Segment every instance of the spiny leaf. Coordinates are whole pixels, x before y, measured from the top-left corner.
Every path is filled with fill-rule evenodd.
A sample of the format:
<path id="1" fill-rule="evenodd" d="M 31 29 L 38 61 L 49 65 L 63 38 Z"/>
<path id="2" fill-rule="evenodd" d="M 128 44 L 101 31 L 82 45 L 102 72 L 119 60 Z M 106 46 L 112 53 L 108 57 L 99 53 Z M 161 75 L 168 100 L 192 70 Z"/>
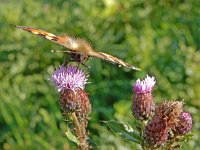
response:
<path id="1" fill-rule="evenodd" d="M 103 121 L 112 131 L 119 135 L 123 138 L 127 140 L 129 140 L 133 142 L 140 143 L 141 143 L 141 137 L 139 133 L 132 128 L 129 124 L 125 124 L 117 122 L 118 121 Z"/>

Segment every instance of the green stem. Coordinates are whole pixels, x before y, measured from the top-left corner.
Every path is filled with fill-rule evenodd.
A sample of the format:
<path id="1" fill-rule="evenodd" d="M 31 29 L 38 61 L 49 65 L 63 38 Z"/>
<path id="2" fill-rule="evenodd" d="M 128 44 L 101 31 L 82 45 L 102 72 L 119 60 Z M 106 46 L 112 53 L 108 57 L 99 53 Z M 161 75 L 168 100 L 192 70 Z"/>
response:
<path id="1" fill-rule="evenodd" d="M 80 143 L 78 149 L 79 150 L 89 150 L 89 142 L 88 144 L 86 137 L 87 139 L 87 135 L 86 132 L 87 134 L 85 127 L 85 125 L 83 123 L 79 122 L 79 121 L 75 113 L 72 113 L 71 116 L 75 126 L 76 131 L 76 135 Z"/>

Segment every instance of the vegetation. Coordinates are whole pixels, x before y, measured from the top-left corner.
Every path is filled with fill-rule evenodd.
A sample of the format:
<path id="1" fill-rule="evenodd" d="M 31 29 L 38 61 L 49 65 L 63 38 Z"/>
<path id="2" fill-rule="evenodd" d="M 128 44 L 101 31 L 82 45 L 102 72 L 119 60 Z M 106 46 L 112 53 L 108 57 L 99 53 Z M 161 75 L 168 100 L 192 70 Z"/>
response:
<path id="1" fill-rule="evenodd" d="M 62 116 L 58 105 L 59 96 L 49 79 L 55 68 L 60 66 L 64 58 L 62 53 L 52 53 L 51 49 L 59 50 L 64 48 L 63 47 L 28 33 L 19 30 L 13 27 L 13 25 L 21 25 L 34 27 L 44 29 L 58 35 L 68 34 L 73 36 L 82 37 L 90 41 L 96 50 L 112 54 L 142 69 L 141 72 L 133 71 L 118 67 L 98 59 L 91 58 L 86 64 L 92 68 L 90 69 L 80 66 L 89 72 L 89 84 L 86 89 L 89 94 L 90 100 L 92 104 L 92 113 L 88 128 L 94 149 L 138 149 L 136 144 L 122 139 L 109 131 L 103 121 L 112 120 L 116 120 L 122 122 L 135 123 L 131 112 L 132 98 L 133 94 L 132 89 L 132 85 L 137 78 L 144 78 L 147 74 L 155 76 L 157 81 L 154 91 L 155 95 L 155 100 L 157 103 L 166 100 L 184 100 L 186 108 L 193 116 L 194 123 L 192 132 L 193 136 L 191 140 L 183 145 L 183 149 L 198 149 L 200 146 L 199 137 L 200 123 L 200 75 L 199 71 L 200 57 L 200 18 L 199 1 L 175 1 L 169 0 L 157 1 L 153 0 L 149 1 L 141 0 L 96 0 L 90 1 L 86 0 L 78 1 L 70 0 L 66 1 L 62 0 L 13 0 L 9 1 L 1 1 L 0 10 L 0 113 L 0 149 L 74 149 L 75 143 L 69 141 L 64 133 L 68 130 Z"/>

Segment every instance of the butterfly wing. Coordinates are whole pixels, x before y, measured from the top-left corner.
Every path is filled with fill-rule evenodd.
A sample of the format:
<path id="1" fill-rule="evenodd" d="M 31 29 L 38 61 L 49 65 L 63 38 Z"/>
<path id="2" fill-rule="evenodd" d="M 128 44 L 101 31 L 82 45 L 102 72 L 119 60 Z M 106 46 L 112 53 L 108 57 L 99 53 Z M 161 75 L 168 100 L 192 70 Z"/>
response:
<path id="1" fill-rule="evenodd" d="M 90 56 L 102 59 L 114 64 L 116 64 L 120 67 L 123 66 L 131 69 L 140 71 L 142 69 L 140 69 L 129 64 L 118 58 L 106 53 L 100 52 L 96 52 L 94 51 L 90 53 Z"/>
<path id="2" fill-rule="evenodd" d="M 118 58 L 113 56 L 106 53 L 100 52 L 95 52 L 91 46 L 88 42 L 82 39 L 77 39 L 67 36 L 58 36 L 51 33 L 43 30 L 30 27 L 22 26 L 15 26 L 15 27 L 32 33 L 42 37 L 59 44 L 62 45 L 67 48 L 71 51 L 83 53 L 90 56 L 102 59 L 114 64 L 119 64 L 117 65 L 122 66 L 135 70 L 140 70 L 140 69 L 129 64 Z"/>
<path id="3" fill-rule="evenodd" d="M 17 28 L 27 31 L 42 37 L 49 40 L 64 46 L 70 49 L 71 50 L 73 50 L 72 44 L 71 43 L 71 39 L 73 39 L 67 36 L 58 36 L 51 33 L 43 30 L 30 27 L 22 26 L 14 26 Z"/>

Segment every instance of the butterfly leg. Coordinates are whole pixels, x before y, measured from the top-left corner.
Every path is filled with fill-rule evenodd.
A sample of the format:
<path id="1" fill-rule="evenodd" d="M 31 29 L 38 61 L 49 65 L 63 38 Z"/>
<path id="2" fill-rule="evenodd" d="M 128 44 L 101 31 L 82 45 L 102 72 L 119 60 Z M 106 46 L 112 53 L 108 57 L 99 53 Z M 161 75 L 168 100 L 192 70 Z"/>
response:
<path id="1" fill-rule="evenodd" d="M 70 61 L 68 56 L 66 55 L 64 55 L 64 61 L 62 65 L 65 66 L 67 66 Z"/>
<path id="2" fill-rule="evenodd" d="M 65 66 L 67 66 L 70 61 L 75 61 L 70 57 L 68 56 L 70 55 L 64 55 L 64 61 L 62 65 Z M 51 50 L 51 52 L 62 53 L 71 54 L 75 53 L 75 52 L 68 50 L 70 51 L 64 50 Z"/>
<path id="3" fill-rule="evenodd" d="M 77 73 L 78 68 L 79 70 L 80 64 L 84 66 L 85 67 L 89 68 L 90 70 L 90 67 L 84 64 L 79 62 L 77 65 L 76 70 Z"/>
<path id="4" fill-rule="evenodd" d="M 79 62 L 76 67 L 76 73 L 78 71 L 80 64 Z"/>
<path id="5" fill-rule="evenodd" d="M 79 64 L 81 64 L 85 67 L 89 69 L 92 67 L 85 65 L 87 64 L 81 63 Z"/>

